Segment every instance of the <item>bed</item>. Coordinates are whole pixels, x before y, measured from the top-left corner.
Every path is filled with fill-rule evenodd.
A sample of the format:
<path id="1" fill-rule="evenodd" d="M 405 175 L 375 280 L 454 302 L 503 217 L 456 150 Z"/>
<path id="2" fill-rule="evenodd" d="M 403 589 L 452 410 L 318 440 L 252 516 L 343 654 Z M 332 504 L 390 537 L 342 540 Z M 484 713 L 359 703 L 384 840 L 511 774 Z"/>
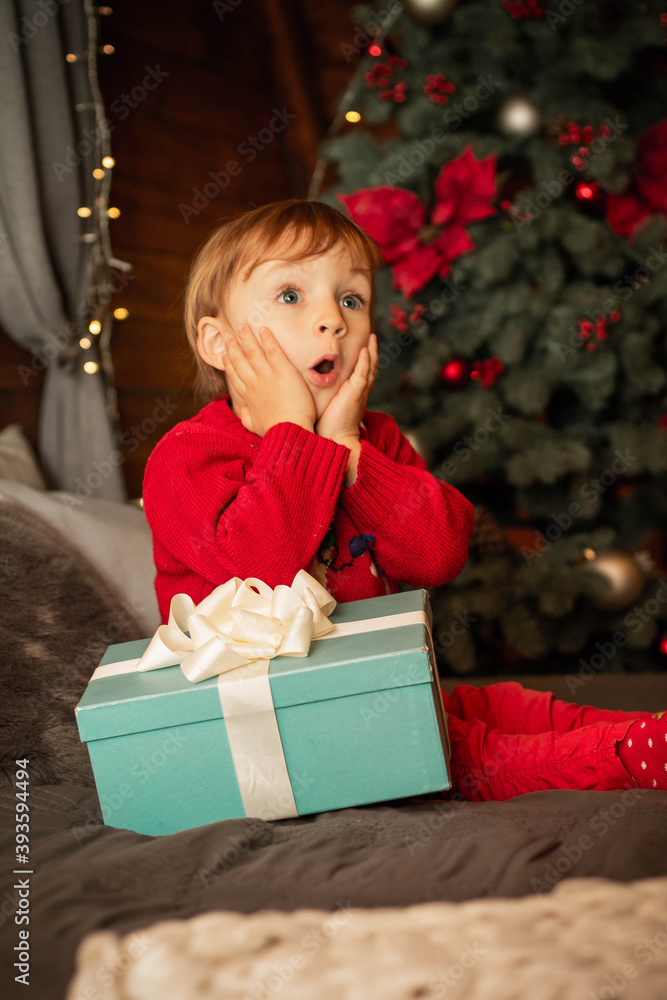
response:
<path id="1" fill-rule="evenodd" d="M 159 998 L 378 997 L 557 998 L 622 997 L 664 1000 L 667 977 L 667 792 L 632 790 L 609 792 L 544 791 L 520 796 L 507 802 L 476 803 L 424 796 L 273 822 L 249 818 L 222 821 L 161 838 L 103 826 L 86 748 L 79 740 L 73 709 L 107 644 L 150 635 L 159 621 L 153 590 L 150 535 L 141 507 L 47 491 L 19 431 L 11 428 L 12 453 L 22 461 L 2 464 L 6 432 L 0 433 L 0 617 L 2 628 L 2 759 L 0 797 L 3 886 L 0 917 L 3 932 L 2 983 L 31 998 L 94 1000 Z M 572 694 L 562 676 L 514 677 L 528 686 L 554 690 L 559 697 L 603 707 L 652 710 L 667 706 L 667 675 L 600 673 Z M 22 897 L 15 887 L 15 760 L 29 758 L 30 798 L 29 991 L 15 981 Z M 458 681 L 447 677 L 442 684 L 449 691 Z"/>

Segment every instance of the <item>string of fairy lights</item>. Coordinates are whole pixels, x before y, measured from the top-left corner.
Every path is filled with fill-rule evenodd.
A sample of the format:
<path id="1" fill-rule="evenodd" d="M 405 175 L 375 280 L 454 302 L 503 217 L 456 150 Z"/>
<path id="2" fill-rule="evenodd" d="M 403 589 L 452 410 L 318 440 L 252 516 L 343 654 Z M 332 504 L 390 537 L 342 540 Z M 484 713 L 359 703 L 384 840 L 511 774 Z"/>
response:
<path id="1" fill-rule="evenodd" d="M 68 52 L 64 58 L 69 65 L 86 67 L 91 102 L 76 104 L 75 111 L 82 112 L 93 110 L 95 124 L 95 165 L 92 171 L 92 184 L 83 184 L 90 202 L 79 206 L 76 214 L 83 220 L 88 220 L 87 230 L 79 235 L 80 242 L 91 244 L 87 276 L 88 299 L 87 308 L 88 324 L 87 333 L 77 339 L 83 371 L 90 375 L 104 373 L 107 409 L 118 430 L 120 425 L 110 344 L 113 322 L 127 319 L 130 313 L 124 306 L 110 307 L 111 297 L 124 287 L 123 276 L 133 271 L 132 264 L 113 256 L 108 221 L 120 217 L 120 209 L 109 204 L 112 170 L 116 162 L 111 153 L 109 124 L 107 120 L 97 74 L 97 59 L 99 54 L 112 55 L 116 49 L 110 44 L 98 45 L 99 18 L 113 15 L 113 9 L 108 6 L 95 6 L 91 0 L 83 0 L 88 32 L 87 49 L 82 52 Z"/>

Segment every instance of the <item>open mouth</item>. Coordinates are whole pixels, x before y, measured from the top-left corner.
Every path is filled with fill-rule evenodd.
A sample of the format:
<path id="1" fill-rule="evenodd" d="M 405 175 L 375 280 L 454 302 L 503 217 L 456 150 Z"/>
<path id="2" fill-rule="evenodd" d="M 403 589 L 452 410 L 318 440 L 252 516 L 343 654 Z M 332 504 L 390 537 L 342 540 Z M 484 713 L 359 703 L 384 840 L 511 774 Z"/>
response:
<path id="1" fill-rule="evenodd" d="M 329 388 L 333 386 L 339 378 L 341 362 L 339 355 L 330 355 L 321 358 L 318 362 L 309 369 L 307 375 L 309 381 L 319 388 Z"/>
<path id="2" fill-rule="evenodd" d="M 329 359 L 324 359 L 315 366 L 314 366 L 313 370 L 319 372 L 317 373 L 326 374 L 332 371 L 334 367 L 334 362 Z"/>

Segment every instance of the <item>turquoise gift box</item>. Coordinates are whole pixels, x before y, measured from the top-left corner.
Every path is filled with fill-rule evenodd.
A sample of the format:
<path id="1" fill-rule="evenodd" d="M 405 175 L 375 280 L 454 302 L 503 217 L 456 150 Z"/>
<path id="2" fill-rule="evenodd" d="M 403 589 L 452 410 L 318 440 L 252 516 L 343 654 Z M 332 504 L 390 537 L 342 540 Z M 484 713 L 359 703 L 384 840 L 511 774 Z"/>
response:
<path id="1" fill-rule="evenodd" d="M 298 816 L 450 789 L 449 742 L 431 635 L 432 615 L 428 592 L 422 589 L 338 604 L 328 618 L 334 624 L 365 621 L 412 612 L 425 612 L 429 625 L 422 621 L 312 641 L 307 657 L 277 656 L 271 660 L 268 675 L 280 737 Z M 105 824 L 151 835 L 164 835 L 220 820 L 245 816 L 215 677 L 192 684 L 177 665 L 161 669 L 92 678 L 75 711 L 81 739 L 87 744 Z M 99 665 L 141 657 L 150 639 L 110 645 Z"/>

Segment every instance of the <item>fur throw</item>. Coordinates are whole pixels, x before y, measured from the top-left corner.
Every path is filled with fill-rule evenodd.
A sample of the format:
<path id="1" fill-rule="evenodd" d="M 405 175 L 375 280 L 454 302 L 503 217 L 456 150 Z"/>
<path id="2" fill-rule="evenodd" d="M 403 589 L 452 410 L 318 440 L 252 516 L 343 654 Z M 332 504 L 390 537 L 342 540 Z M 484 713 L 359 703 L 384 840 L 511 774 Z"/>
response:
<path id="1" fill-rule="evenodd" d="M 0 785 L 13 784 L 16 759 L 28 757 L 31 784 L 57 784 L 66 782 L 95 786 L 86 746 L 80 740 L 73 711 L 108 644 L 143 637 L 132 614 L 82 555 L 70 545 L 66 538 L 26 508 L 15 504 L 0 504 L 0 702 L 3 708 L 0 723 Z"/>

